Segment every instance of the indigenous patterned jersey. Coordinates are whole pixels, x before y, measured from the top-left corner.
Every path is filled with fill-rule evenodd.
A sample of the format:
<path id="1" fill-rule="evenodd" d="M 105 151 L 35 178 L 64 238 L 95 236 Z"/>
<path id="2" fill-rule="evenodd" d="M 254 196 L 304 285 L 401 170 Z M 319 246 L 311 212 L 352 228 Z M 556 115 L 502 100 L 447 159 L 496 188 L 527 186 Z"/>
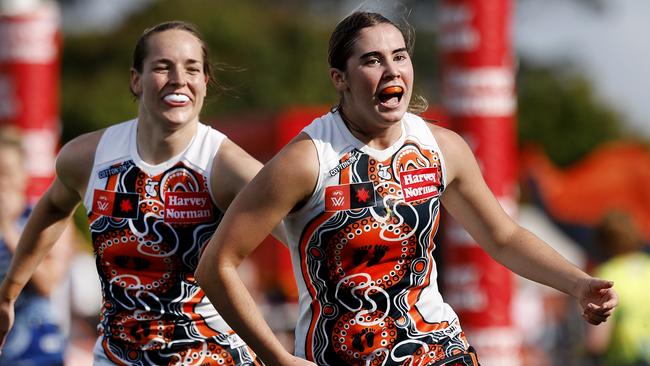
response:
<path id="1" fill-rule="evenodd" d="M 254 356 L 243 342 L 232 331 L 215 310 L 195 280 L 194 273 L 201 253 L 220 221 L 223 213 L 216 207 L 210 188 L 210 170 L 216 153 L 225 136 L 203 124 L 199 124 L 196 135 L 184 152 L 166 162 L 153 166 L 141 160 L 136 148 L 136 119 L 107 128 L 97 147 L 93 169 L 84 200 L 86 206 L 103 297 L 99 330 L 105 355 L 116 364 L 139 365 L 165 365 L 169 364 L 198 365 L 247 365 L 255 363 Z"/>
<path id="2" fill-rule="evenodd" d="M 320 164 L 320 172 L 314 193 L 305 206 L 285 219 L 295 273 L 300 292 L 300 313 L 296 335 L 296 353 L 321 365 L 428 365 L 467 351 L 468 345 L 453 311 L 442 299 L 436 284 L 437 272 L 433 256 L 434 238 L 439 224 L 440 194 L 445 190 L 445 172 L 441 152 L 426 122 L 408 112 L 403 119 L 401 137 L 389 149 L 377 150 L 363 144 L 350 133 L 338 113 L 329 113 L 313 122 L 303 130 L 313 140 Z"/>

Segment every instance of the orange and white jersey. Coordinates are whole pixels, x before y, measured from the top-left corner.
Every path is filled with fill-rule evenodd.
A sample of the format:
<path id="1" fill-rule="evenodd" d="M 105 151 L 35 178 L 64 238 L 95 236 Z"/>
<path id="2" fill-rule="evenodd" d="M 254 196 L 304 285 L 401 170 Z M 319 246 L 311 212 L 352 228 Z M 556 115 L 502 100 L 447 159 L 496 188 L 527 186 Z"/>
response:
<path id="1" fill-rule="evenodd" d="M 194 364 L 253 365 L 255 357 L 215 310 L 195 280 L 194 273 L 201 253 L 221 219 L 222 213 L 216 205 L 211 190 L 210 173 L 214 158 L 225 136 L 219 132 L 200 123 L 194 138 L 185 150 L 176 157 L 157 165 L 149 165 L 139 157 L 136 145 L 137 120 L 131 120 L 108 128 L 103 134 L 96 150 L 94 165 L 84 199 L 103 296 L 99 330 L 102 337 L 102 345 L 108 359 L 117 364 L 137 365 Z"/>
<path id="2" fill-rule="evenodd" d="M 433 257 L 434 239 L 439 224 L 440 196 L 445 188 L 445 167 L 440 149 L 426 122 L 416 115 L 407 113 L 401 122 L 402 136 L 386 150 L 377 150 L 363 144 L 349 132 L 337 111 L 318 118 L 303 130 L 312 140 L 316 148 L 320 165 L 320 172 L 314 193 L 305 206 L 285 219 L 294 269 L 300 293 L 299 300 L 300 313 L 296 333 L 296 354 L 322 365 L 424 365 L 467 351 L 468 345 L 459 325 L 457 316 L 443 300 L 438 290 L 436 264 Z"/>

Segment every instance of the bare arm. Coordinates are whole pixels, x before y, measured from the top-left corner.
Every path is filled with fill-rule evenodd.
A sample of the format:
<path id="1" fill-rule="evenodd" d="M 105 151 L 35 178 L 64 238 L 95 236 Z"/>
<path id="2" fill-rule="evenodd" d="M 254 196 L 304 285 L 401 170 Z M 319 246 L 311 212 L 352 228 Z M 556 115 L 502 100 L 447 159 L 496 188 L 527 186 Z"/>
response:
<path id="1" fill-rule="evenodd" d="M 4 344 L 5 336 L 13 324 L 13 306 L 16 299 L 56 241 L 61 235 L 68 224 L 70 216 L 80 201 L 82 193 L 85 189 L 92 164 L 97 140 L 100 135 L 95 133 L 75 140 L 64 147 L 59 155 L 56 168 L 57 176 L 47 191 L 34 208 L 21 235 L 9 269 L 0 287 L 0 346 Z"/>
<path id="2" fill-rule="evenodd" d="M 214 160 L 211 172 L 211 188 L 219 207 L 224 211 L 228 208 L 230 204 L 247 183 L 250 182 L 262 167 L 262 164 L 251 156 L 232 141 L 225 139 L 222 143 Z"/>
<path id="3" fill-rule="evenodd" d="M 37 267 L 43 260 L 68 224 L 70 215 L 80 200 L 75 192 L 69 191 L 57 178 L 39 201 L 32 212 L 24 229 L 13 257 L 11 265 L 0 289 L 0 301 L 15 301 L 19 294 L 35 272 Z"/>
<path id="4" fill-rule="evenodd" d="M 216 200 L 217 205 L 224 211 L 229 207 L 231 203 L 237 195 L 253 178 L 259 172 L 263 165 L 241 148 L 230 140 L 227 139 L 222 142 L 217 155 L 214 160 L 211 172 L 211 188 Z M 272 232 L 273 236 L 277 239 L 286 244 L 286 236 L 283 225 L 279 223 Z"/>
<path id="5" fill-rule="evenodd" d="M 72 254 L 72 247 L 75 232 L 73 227 L 69 227 L 64 233 L 63 237 L 57 243 L 35 271 L 29 282 L 30 287 L 39 293 L 44 296 L 49 296 L 51 292 L 59 285 L 66 274 L 70 258 Z M 22 229 L 18 223 L 23 214 L 27 205 L 23 185 L 16 187 L 3 187 L 0 191 L 0 232 L 7 249 L 14 255 L 20 238 L 20 233 Z"/>
<path id="6" fill-rule="evenodd" d="M 311 364 L 306 361 L 298 359 L 289 354 L 272 332 L 240 278 L 236 269 L 243 259 L 248 256 L 296 205 L 310 195 L 314 188 L 317 178 L 318 162 L 315 149 L 311 141 L 303 136 L 293 141 L 265 166 L 234 200 L 202 256 L 196 272 L 196 277 L 209 298 L 223 317 L 267 364 L 278 365 L 288 365 Z"/>
<path id="7" fill-rule="evenodd" d="M 35 271 L 29 283 L 31 287 L 44 296 L 49 296 L 65 279 L 69 269 L 79 237 L 77 230 L 70 219 L 68 224 L 59 239 L 55 242 L 52 248 L 47 254 Z"/>
<path id="8" fill-rule="evenodd" d="M 617 303 L 617 297 L 612 288 L 613 282 L 596 279 L 588 275 L 568 261 L 539 238 L 520 226 L 506 214 L 485 183 L 472 152 L 460 136 L 450 131 L 434 126 L 433 131 L 443 151 L 447 165 L 447 187 L 442 199 L 444 206 L 451 214 L 493 258 L 516 273 L 526 278 L 551 287 L 575 297 L 583 308 L 583 317 L 590 323 L 597 324 L 607 319 Z"/>
<path id="9" fill-rule="evenodd" d="M 33 290 L 44 296 L 49 296 L 64 279 L 68 270 L 70 262 L 74 253 L 74 245 L 77 241 L 77 234 L 73 225 L 68 225 L 59 239 L 53 246 L 36 269 L 31 277 L 29 284 Z M 16 229 L 14 240 L 5 240 L 10 251 L 15 252 L 20 236 Z"/>

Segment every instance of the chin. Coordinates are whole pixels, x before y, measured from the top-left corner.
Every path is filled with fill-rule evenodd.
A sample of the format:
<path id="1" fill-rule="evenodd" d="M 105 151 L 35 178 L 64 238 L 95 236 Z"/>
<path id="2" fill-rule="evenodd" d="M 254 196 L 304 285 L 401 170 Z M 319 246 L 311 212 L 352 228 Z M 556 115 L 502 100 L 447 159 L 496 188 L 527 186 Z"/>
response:
<path id="1" fill-rule="evenodd" d="M 165 115 L 164 117 L 168 122 L 169 123 L 173 125 L 183 125 L 187 124 L 194 119 L 193 118 L 193 117 L 185 115 L 181 115 L 175 114 L 177 115 Z"/>
<path id="2" fill-rule="evenodd" d="M 386 121 L 388 122 L 392 122 L 392 123 L 401 121 L 406 112 L 406 109 L 399 108 L 401 109 L 399 109 L 387 111 L 380 111 L 379 113 L 382 118 Z"/>

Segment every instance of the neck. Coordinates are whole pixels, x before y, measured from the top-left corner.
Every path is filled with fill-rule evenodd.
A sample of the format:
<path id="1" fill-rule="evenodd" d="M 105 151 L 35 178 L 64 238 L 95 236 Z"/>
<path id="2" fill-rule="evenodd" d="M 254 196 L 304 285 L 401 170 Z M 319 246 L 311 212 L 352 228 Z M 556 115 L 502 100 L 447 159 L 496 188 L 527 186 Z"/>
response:
<path id="1" fill-rule="evenodd" d="M 138 153 L 141 159 L 149 164 L 156 165 L 168 160 L 184 151 L 191 141 L 196 132 L 198 125 L 197 123 L 189 123 L 182 126 L 180 128 L 167 130 L 150 124 L 143 120 L 138 120 L 136 140 Z"/>
<path id="2" fill-rule="evenodd" d="M 358 117 L 354 117 L 350 118 L 350 114 L 346 113 L 342 106 L 338 110 L 341 117 L 345 125 L 353 136 L 366 145 L 374 149 L 381 150 L 385 149 L 391 146 L 400 138 L 402 131 L 400 122 L 396 123 L 376 124 L 364 123 L 362 119 Z"/>

